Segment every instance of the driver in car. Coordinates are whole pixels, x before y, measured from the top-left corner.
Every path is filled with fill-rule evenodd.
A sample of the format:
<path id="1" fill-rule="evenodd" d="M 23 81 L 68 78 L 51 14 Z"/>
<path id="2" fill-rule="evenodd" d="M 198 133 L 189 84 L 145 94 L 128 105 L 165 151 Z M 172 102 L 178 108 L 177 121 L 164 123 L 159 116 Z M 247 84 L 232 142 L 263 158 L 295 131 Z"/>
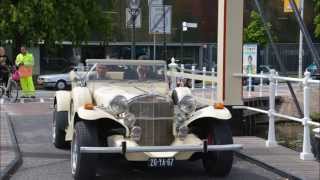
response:
<path id="1" fill-rule="evenodd" d="M 96 69 L 96 73 L 89 76 L 89 79 L 92 80 L 110 80 L 110 78 L 107 74 L 108 70 L 107 66 L 102 64 L 97 64 Z"/>
<path id="2" fill-rule="evenodd" d="M 150 71 L 148 67 L 146 66 L 144 66 L 140 65 L 139 67 L 138 65 L 137 72 L 137 73 L 139 81 L 143 81 L 147 80 L 149 72 Z"/>

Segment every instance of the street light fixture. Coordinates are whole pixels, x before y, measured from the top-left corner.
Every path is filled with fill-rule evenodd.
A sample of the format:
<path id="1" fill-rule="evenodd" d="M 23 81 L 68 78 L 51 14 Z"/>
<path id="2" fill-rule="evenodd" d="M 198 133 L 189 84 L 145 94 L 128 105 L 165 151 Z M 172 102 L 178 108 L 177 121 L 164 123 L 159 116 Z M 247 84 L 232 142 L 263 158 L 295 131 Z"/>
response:
<path id="1" fill-rule="evenodd" d="M 129 12 L 131 16 L 132 26 L 132 38 L 131 55 L 131 59 L 135 59 L 136 53 L 135 49 L 136 47 L 135 36 L 136 24 L 136 20 L 139 15 L 140 11 L 139 9 L 140 5 L 140 0 L 129 0 Z"/>

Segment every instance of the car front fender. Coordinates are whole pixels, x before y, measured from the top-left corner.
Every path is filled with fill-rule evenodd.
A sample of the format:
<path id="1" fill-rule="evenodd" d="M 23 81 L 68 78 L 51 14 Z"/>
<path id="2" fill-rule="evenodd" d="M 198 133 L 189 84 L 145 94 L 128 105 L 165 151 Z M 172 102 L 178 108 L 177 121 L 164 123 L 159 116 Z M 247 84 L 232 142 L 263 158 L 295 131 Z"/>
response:
<path id="1" fill-rule="evenodd" d="M 119 120 L 109 113 L 101 109 L 96 107 L 92 110 L 88 110 L 86 109 L 82 106 L 83 107 L 79 107 L 77 111 L 77 114 L 80 119 L 89 121 L 93 121 L 102 119 L 114 121 L 124 127 L 126 131 L 126 136 L 129 136 L 129 129 L 124 123 L 122 119 Z"/>
<path id="2" fill-rule="evenodd" d="M 87 87 L 74 87 L 72 91 L 72 95 L 73 105 L 75 110 L 84 105 L 87 103 L 92 103 L 92 97 L 90 91 Z"/>
<path id="3" fill-rule="evenodd" d="M 227 108 L 221 109 L 216 109 L 212 106 L 208 106 L 208 107 L 203 108 L 194 112 L 191 116 L 184 124 L 186 126 L 187 126 L 193 122 L 197 120 L 207 118 L 211 118 L 219 120 L 227 120 L 231 119 L 232 116 L 230 112 Z"/>
<path id="4" fill-rule="evenodd" d="M 69 111 L 70 107 L 71 94 L 70 91 L 57 91 L 55 94 L 55 101 L 57 112 L 64 111 Z"/>

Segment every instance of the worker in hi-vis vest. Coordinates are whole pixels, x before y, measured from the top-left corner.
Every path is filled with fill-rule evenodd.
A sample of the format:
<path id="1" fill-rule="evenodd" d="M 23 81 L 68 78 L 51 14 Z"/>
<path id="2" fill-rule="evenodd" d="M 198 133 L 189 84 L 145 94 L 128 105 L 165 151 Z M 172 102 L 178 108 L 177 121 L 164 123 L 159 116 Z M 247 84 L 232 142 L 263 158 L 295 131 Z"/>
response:
<path id="1" fill-rule="evenodd" d="M 21 98 L 26 98 L 28 97 L 35 98 L 35 90 L 32 77 L 32 70 L 34 63 L 34 59 L 32 54 L 28 52 L 27 51 L 26 47 L 22 46 L 20 49 L 20 53 L 21 52 L 16 58 L 16 65 L 19 67 L 18 72 L 19 70 L 20 79 L 20 83 L 22 90 L 22 94 Z"/>

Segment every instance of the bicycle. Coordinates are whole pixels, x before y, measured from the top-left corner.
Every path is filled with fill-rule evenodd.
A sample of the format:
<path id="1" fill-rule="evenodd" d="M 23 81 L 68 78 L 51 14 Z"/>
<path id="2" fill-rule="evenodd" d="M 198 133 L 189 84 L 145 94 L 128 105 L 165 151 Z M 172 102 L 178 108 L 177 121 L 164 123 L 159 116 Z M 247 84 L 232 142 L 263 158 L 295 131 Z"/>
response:
<path id="1" fill-rule="evenodd" d="M 11 72 L 7 83 L 7 86 L 4 85 L 6 84 L 2 81 L 1 80 L 0 87 L 0 98 L 2 98 L 5 94 L 8 97 L 10 102 L 16 102 L 18 98 L 19 90 L 17 82 L 12 78 L 13 71 L 11 70 L 9 71 Z"/>

